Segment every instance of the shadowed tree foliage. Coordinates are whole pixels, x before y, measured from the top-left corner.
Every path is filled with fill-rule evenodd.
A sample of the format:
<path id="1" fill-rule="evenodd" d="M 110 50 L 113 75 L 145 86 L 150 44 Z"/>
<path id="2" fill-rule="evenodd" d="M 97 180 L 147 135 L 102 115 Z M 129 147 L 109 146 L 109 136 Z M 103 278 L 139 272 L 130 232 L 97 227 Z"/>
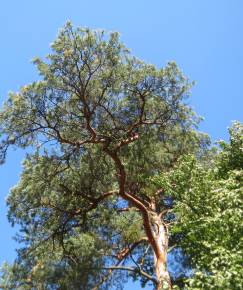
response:
<path id="1" fill-rule="evenodd" d="M 193 156 L 186 156 L 181 159 L 173 169 L 163 175 L 152 178 L 156 184 L 163 187 L 169 195 L 171 195 L 175 201 L 173 211 L 176 216 L 176 223 L 171 229 L 171 233 L 184 235 L 182 239 L 175 244 L 183 250 L 184 255 L 188 256 L 189 262 L 191 268 L 190 279 L 184 281 L 186 285 L 185 289 L 211 289 L 218 290 L 229 289 L 240 290 L 243 286 L 242 256 L 243 252 L 242 238 L 243 190 L 243 125 L 236 121 L 229 130 L 230 136 L 230 140 L 229 144 L 223 141 L 218 142 L 221 150 L 211 159 L 207 158 L 204 162 L 198 160 Z"/>
<path id="2" fill-rule="evenodd" d="M 171 289 L 177 285 L 184 285 L 182 278 L 187 274 L 179 275 L 173 267 L 168 272 L 167 255 L 172 250 L 171 257 L 179 253 L 180 261 L 194 265 L 188 257 L 192 254 L 199 259 L 194 252 L 187 251 L 184 238 L 188 233 L 187 223 L 196 216 L 185 215 L 185 221 L 179 219 L 177 213 L 180 209 L 178 202 L 183 194 L 169 189 L 169 181 L 183 165 L 182 156 L 194 155 L 203 164 L 207 164 L 205 154 L 208 138 L 195 130 L 198 119 L 186 103 L 191 85 L 174 63 L 168 63 L 165 68 L 159 69 L 134 58 L 119 40 L 118 34 L 79 28 L 75 29 L 67 22 L 52 45 L 52 53 L 44 60 L 34 59 L 42 79 L 21 88 L 19 93 L 11 93 L 0 114 L 1 148 L 1 161 L 4 162 L 8 147 L 32 148 L 24 162 L 20 181 L 11 191 L 7 201 L 9 208 L 9 220 L 20 225 L 19 240 L 23 246 L 18 253 L 18 257 L 13 266 L 3 266 L 2 289 L 110 289 L 113 285 L 119 290 L 129 277 L 140 280 L 143 287 L 149 282 L 156 289 Z M 178 232 L 175 220 L 180 224 Z M 166 177 L 168 187 L 163 185 Z M 210 270 L 205 268 L 207 274 Z"/>

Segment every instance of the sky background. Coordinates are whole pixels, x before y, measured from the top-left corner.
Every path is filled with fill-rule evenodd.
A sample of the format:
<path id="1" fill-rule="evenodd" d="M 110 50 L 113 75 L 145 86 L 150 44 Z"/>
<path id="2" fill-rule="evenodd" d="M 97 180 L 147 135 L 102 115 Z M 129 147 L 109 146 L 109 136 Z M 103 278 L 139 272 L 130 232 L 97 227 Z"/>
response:
<path id="1" fill-rule="evenodd" d="M 227 128 L 233 120 L 243 120 L 243 92 L 243 0 L 237 0 L 134 0 L 92 0 L 88 1 L 80 0 L 20 0 L 1 0 L 0 5 L 0 28 L 1 32 L 0 61 L 0 102 L 3 103 L 9 91 L 16 91 L 21 86 L 36 80 L 38 76 L 34 67 L 29 61 L 36 56 L 44 57 L 49 51 L 49 45 L 55 38 L 59 29 L 69 19 L 77 26 L 96 28 L 101 28 L 111 31 L 119 31 L 123 41 L 133 54 L 146 62 L 155 64 L 159 67 L 163 66 L 169 61 L 174 60 L 189 78 L 197 82 L 193 89 L 190 103 L 197 113 L 205 118 L 199 129 L 210 135 L 213 141 L 228 138 Z M 19 150 L 11 150 L 6 163 L 0 169 L 0 264 L 5 260 L 10 261 L 14 260 L 16 244 L 12 238 L 15 231 L 7 222 L 5 200 L 10 188 L 17 182 L 21 171 L 21 163 L 25 153 Z M 140 289 L 139 285 L 129 282 L 125 288 L 136 290 Z"/>

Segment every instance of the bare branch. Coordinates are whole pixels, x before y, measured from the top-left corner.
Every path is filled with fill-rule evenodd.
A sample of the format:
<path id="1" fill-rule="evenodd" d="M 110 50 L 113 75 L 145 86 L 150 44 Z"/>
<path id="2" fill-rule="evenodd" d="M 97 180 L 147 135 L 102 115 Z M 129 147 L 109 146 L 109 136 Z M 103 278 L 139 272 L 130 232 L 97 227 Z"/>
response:
<path id="1" fill-rule="evenodd" d="M 117 259 L 120 261 L 125 259 L 137 246 L 143 242 L 148 242 L 148 238 L 146 237 L 144 237 L 142 238 L 131 245 L 127 247 L 126 247 L 120 251 L 120 252 L 116 254 Z"/>
<path id="2" fill-rule="evenodd" d="M 157 285 L 158 282 L 156 278 L 150 275 L 142 270 L 138 268 L 125 266 L 111 266 L 109 267 L 102 267 L 102 269 L 111 270 L 111 271 L 116 270 L 123 270 L 132 272 L 137 273 L 145 277 L 149 280 L 150 280 Z M 93 288 L 96 289 L 98 288 Z"/>

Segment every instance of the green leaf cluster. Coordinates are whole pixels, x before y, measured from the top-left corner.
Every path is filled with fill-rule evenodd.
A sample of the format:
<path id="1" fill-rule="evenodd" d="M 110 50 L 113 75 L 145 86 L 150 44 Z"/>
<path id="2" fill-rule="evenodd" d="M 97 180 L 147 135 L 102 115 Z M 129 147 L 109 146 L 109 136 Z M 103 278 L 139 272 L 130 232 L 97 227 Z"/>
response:
<path id="1" fill-rule="evenodd" d="M 187 156 L 183 157 L 175 168 L 169 172 L 158 177 L 154 178 L 154 182 L 158 185 L 163 187 L 168 194 L 172 196 L 175 202 L 174 211 L 176 217 L 175 222 L 170 231 L 182 237 L 177 245 L 183 249 L 184 253 L 188 258 L 190 262 L 191 271 L 190 276 L 186 284 L 185 289 L 233 289 L 242 289 L 243 284 L 242 257 L 242 223 L 243 205 L 242 201 L 243 193 L 243 167 L 242 159 L 243 153 L 242 124 L 237 122 L 229 129 L 230 137 L 230 143 L 220 142 L 221 149 L 211 162 L 209 167 L 193 156 Z"/>

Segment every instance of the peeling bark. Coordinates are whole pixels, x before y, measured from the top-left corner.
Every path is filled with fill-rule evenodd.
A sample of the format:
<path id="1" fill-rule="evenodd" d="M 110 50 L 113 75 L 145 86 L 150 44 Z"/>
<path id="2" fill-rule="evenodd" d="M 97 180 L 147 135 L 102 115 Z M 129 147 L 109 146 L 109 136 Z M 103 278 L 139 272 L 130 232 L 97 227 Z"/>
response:
<path id="1" fill-rule="evenodd" d="M 154 238 L 156 245 L 156 251 L 154 251 L 154 264 L 156 277 L 158 282 L 156 286 L 156 290 L 168 289 L 172 289 L 171 281 L 169 273 L 167 269 L 167 263 L 168 241 L 168 232 L 166 227 L 163 223 L 159 215 L 154 212 L 150 214 L 151 225 Z"/>

